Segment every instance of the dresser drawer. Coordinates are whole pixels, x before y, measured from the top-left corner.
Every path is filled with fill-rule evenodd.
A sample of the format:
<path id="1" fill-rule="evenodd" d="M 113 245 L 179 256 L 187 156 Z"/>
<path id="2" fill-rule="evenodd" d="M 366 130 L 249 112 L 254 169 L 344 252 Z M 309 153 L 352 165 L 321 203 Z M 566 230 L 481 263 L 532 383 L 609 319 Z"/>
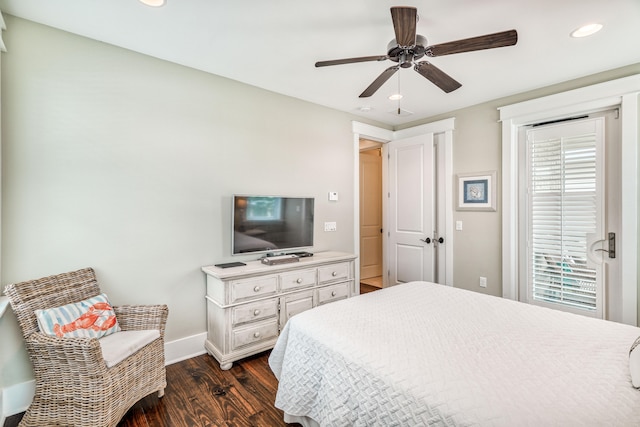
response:
<path id="1" fill-rule="evenodd" d="M 350 263 L 347 262 L 343 263 L 339 263 L 331 265 L 319 267 L 318 270 L 318 277 L 319 283 L 322 283 L 339 280 L 342 280 L 350 278 Z"/>
<path id="2" fill-rule="evenodd" d="M 232 308 L 232 324 L 236 325 L 249 322 L 256 321 L 276 316 L 278 312 L 278 298 L 250 303 L 248 303 Z"/>
<path id="3" fill-rule="evenodd" d="M 242 327 L 237 328 L 232 331 L 232 351 L 246 346 L 253 345 L 278 337 L 278 321 L 275 317 L 274 319 Z"/>
<path id="4" fill-rule="evenodd" d="M 324 304 L 342 299 L 348 298 L 349 294 L 349 288 L 351 284 L 351 280 L 347 282 L 345 282 L 329 286 L 318 289 L 318 305 Z"/>
<path id="5" fill-rule="evenodd" d="M 277 291 L 278 276 L 274 275 L 269 276 L 265 276 L 251 279 L 232 281 L 230 285 L 231 301 L 232 302 L 268 296 L 276 293 Z"/>
<path id="6" fill-rule="evenodd" d="M 294 289 L 300 287 L 308 287 L 312 286 L 316 284 L 316 269 L 307 269 L 303 270 L 299 270 L 284 274 L 280 274 L 281 286 L 281 290 L 285 291 L 287 290 Z"/>

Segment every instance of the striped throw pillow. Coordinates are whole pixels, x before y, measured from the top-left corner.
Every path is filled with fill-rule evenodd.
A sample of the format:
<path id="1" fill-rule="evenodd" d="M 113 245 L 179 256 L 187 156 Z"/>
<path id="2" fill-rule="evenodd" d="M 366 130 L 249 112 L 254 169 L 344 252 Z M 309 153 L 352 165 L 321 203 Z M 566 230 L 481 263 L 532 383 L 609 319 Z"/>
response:
<path id="1" fill-rule="evenodd" d="M 48 335 L 62 337 L 78 337 L 99 338 L 120 331 L 120 329 L 113 309 L 109 302 L 106 294 L 101 294 L 94 297 L 78 302 L 59 307 L 35 311 L 39 327 L 41 332 Z"/>

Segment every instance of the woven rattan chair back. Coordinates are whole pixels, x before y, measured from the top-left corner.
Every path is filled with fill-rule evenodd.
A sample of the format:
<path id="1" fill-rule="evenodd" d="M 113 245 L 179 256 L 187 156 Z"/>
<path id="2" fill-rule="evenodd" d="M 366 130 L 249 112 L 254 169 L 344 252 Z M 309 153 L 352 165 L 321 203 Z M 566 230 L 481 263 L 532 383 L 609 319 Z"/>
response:
<path id="1" fill-rule="evenodd" d="M 33 333 L 39 330 L 36 317 L 34 311 L 40 309 L 47 309 L 81 301 L 99 294 L 100 290 L 93 268 L 87 268 L 79 270 L 14 284 L 6 285 L 5 293 L 9 298 L 25 340 Z"/>

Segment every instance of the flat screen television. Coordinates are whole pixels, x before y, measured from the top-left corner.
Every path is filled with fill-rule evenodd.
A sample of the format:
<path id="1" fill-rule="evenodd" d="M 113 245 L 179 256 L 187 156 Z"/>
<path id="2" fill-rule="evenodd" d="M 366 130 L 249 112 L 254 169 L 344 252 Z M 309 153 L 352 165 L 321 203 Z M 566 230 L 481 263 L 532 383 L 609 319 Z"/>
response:
<path id="1" fill-rule="evenodd" d="M 234 195 L 232 203 L 232 255 L 255 253 L 274 253 L 278 254 L 312 247 L 314 235 L 314 198 L 304 197 L 264 196 L 254 195 Z"/>

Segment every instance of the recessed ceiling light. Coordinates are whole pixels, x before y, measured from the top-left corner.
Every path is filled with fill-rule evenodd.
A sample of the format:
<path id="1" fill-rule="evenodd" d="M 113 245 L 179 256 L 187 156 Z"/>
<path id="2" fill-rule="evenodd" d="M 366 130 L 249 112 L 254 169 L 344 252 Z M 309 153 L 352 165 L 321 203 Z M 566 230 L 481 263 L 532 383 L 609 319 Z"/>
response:
<path id="1" fill-rule="evenodd" d="M 398 100 L 403 98 L 403 95 L 399 94 L 394 94 L 390 95 L 388 99 L 393 100 Z"/>
<path id="2" fill-rule="evenodd" d="M 588 24 L 581 27 L 570 33 L 571 37 L 577 38 L 586 37 L 595 34 L 603 28 L 603 25 L 598 23 L 591 23 L 593 24 Z"/>
<path id="3" fill-rule="evenodd" d="M 158 7 L 162 6 L 167 2 L 164 0 L 138 0 L 142 3 L 148 6 L 154 7 Z"/>
<path id="4" fill-rule="evenodd" d="M 361 112 L 369 112 L 373 109 L 369 106 L 362 106 L 357 109 Z"/>

